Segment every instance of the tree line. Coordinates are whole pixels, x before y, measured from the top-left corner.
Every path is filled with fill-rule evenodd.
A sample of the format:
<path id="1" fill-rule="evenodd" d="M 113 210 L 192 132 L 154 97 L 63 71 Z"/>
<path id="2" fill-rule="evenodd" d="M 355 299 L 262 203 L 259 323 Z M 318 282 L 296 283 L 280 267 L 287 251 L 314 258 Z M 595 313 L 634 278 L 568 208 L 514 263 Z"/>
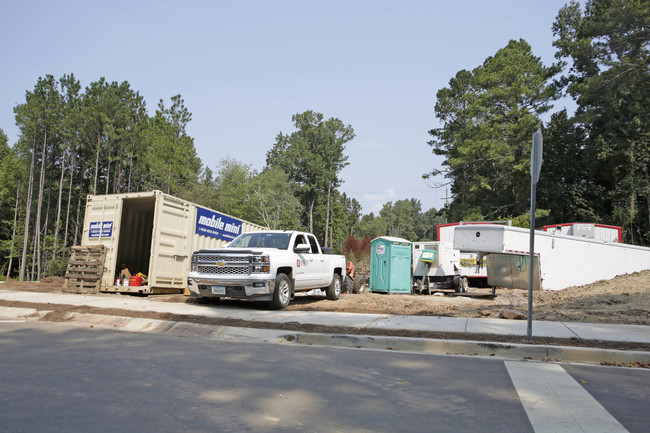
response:
<path id="1" fill-rule="evenodd" d="M 390 235 L 415 241 L 435 239 L 435 225 L 449 221 L 513 220 L 515 225 L 528 225 L 531 135 L 539 127 L 544 133 L 544 162 L 537 192 L 538 224 L 579 221 L 623 225 L 625 242 L 650 245 L 650 126 L 649 3 L 630 0 L 588 0 L 583 10 L 576 1 L 561 8 L 553 25 L 557 63 L 545 67 L 525 40 L 513 40 L 472 70 L 460 70 L 436 96 L 435 113 L 440 126 L 430 131 L 432 152 L 443 157 L 442 167 L 423 176 L 444 179 L 437 187 L 449 187 L 454 198 L 442 209 L 423 210 L 420 200 L 406 198 L 384 204 L 379 213 L 362 215 L 359 201 L 341 192 L 341 170 L 348 165 L 345 145 L 356 137 L 352 126 L 310 110 L 293 115 L 294 132 L 278 134 L 268 150 L 265 167 L 258 171 L 243 162 L 223 158 L 216 171 L 204 166 L 186 129 L 192 117 L 180 94 L 159 103 L 150 116 L 143 97 L 126 82 L 109 82 L 103 77 L 84 88 L 73 74 L 39 78 L 33 89 L 25 92 L 25 101 L 14 108 L 20 138 L 11 146 L 0 128 L 0 269 L 4 275 L 28 280 L 63 273 L 70 246 L 80 243 L 86 195 L 158 190 L 270 228 L 305 229 L 315 233 L 324 244 L 359 256 L 359 245 L 379 235 Z M 565 109 L 551 114 L 553 101 L 566 94 L 572 97 L 579 108 L 570 116 Z M 540 119 L 550 114 L 546 124 Z"/>
<path id="2" fill-rule="evenodd" d="M 441 126 L 430 131 L 433 152 L 444 157 L 443 166 L 424 177 L 443 176 L 453 195 L 453 201 L 445 209 L 450 220 L 495 220 L 512 219 L 525 226 L 529 209 L 531 136 L 537 129 L 541 129 L 544 137 L 543 164 L 537 190 L 537 220 L 540 225 L 562 222 L 592 222 L 618 225 L 624 227 L 624 239 L 627 243 L 650 245 L 650 32 L 650 3 L 633 0 L 588 0 L 583 10 L 578 2 L 572 1 L 560 10 L 552 26 L 557 63 L 545 67 L 525 40 L 513 40 L 471 71 L 461 69 L 449 82 L 448 86 L 438 91 L 435 112 Z M 547 124 L 542 123 L 541 116 L 550 113 L 552 102 L 565 95 L 572 97 L 578 106 L 573 116 L 562 110 L 552 114 Z"/>
<path id="3" fill-rule="evenodd" d="M 109 82 L 103 77 L 84 88 L 72 73 L 57 79 L 50 75 L 39 78 L 33 89 L 25 92 L 25 101 L 14 108 L 16 122 L 20 132 L 18 141 L 10 147 L 5 133 L 0 130 L 0 268 L 6 277 L 34 280 L 46 275 L 61 275 L 67 262 L 70 246 L 81 243 L 86 195 L 158 190 L 273 229 L 309 229 L 319 235 L 325 245 L 342 245 L 360 213 L 360 203 L 339 192 L 341 170 L 346 164 L 345 143 L 355 137 L 352 127 L 332 118 L 326 120 L 322 114 L 309 111 L 293 116 L 297 132 L 286 135 L 280 134 L 268 154 L 267 165 L 259 172 L 242 162 L 223 158 L 215 174 L 197 155 L 193 139 L 186 131 L 192 116 L 180 94 L 168 101 L 160 100 L 153 115 L 148 115 L 144 99 L 126 82 Z"/>

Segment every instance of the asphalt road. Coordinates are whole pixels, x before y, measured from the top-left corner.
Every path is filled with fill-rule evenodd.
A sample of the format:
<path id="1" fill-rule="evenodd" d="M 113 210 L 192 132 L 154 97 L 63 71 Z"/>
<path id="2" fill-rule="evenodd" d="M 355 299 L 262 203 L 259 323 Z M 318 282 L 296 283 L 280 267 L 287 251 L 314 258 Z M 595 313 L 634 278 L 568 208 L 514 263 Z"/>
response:
<path id="1" fill-rule="evenodd" d="M 608 431 L 646 432 L 650 417 L 647 408 L 650 386 L 650 371 L 638 369 L 507 361 L 462 357 L 409 354 L 392 351 L 377 351 L 266 344 L 245 344 L 77 327 L 55 323 L 17 321 L 0 321 L 0 432 L 269 432 L 481 432 Z"/>

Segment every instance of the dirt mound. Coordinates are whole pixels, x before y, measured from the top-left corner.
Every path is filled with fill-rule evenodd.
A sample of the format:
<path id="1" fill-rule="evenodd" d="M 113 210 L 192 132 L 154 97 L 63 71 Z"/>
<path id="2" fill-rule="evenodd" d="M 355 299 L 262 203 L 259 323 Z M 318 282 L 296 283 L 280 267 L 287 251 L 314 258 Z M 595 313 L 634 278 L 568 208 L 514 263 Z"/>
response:
<path id="1" fill-rule="evenodd" d="M 472 289 L 464 296 L 439 296 L 365 293 L 359 294 L 343 294 L 338 301 L 330 301 L 321 296 L 299 296 L 285 309 L 291 311 L 321 311 L 408 315 L 430 315 L 454 317 L 503 317 L 504 310 L 513 309 L 527 313 L 527 290 L 497 289 L 495 299 L 490 298 L 491 289 Z M 534 319 L 539 320 L 650 325 L 650 270 L 648 270 L 555 292 L 534 292 L 533 305 Z M 0 284 L 0 289 L 46 292 L 62 292 L 64 279 L 57 277 L 49 277 L 37 282 L 24 282 L 10 281 Z M 153 295 L 148 298 L 154 301 L 175 302 L 196 302 L 191 298 L 180 295 Z M 223 300 L 220 305 L 227 307 L 264 308 L 261 304 L 232 300 Z M 112 294 L 102 294 L 102 296 L 123 296 Z"/>
<path id="2" fill-rule="evenodd" d="M 57 276 L 54 276 L 50 277 L 45 277 L 40 280 L 41 283 L 45 284 L 58 285 L 62 285 L 65 283 L 65 279 Z"/>
<path id="3" fill-rule="evenodd" d="M 597 323 L 637 324 L 644 325 L 650 324 L 650 270 L 619 276 L 610 280 L 605 280 L 582 286 L 569 288 L 554 292 L 535 292 L 533 296 L 533 318 L 537 320 L 566 321 Z M 513 308 L 527 313 L 527 291 L 519 290 L 497 289 L 495 299 L 475 295 L 491 293 L 489 289 L 472 289 L 466 296 L 442 297 L 422 295 L 375 294 L 369 293 L 358 295 L 343 295 L 339 301 L 328 301 L 317 298 L 299 298 L 286 309 L 294 310 L 337 311 L 368 313 L 416 315 L 432 315 L 456 317 L 501 317 L 504 310 Z"/>

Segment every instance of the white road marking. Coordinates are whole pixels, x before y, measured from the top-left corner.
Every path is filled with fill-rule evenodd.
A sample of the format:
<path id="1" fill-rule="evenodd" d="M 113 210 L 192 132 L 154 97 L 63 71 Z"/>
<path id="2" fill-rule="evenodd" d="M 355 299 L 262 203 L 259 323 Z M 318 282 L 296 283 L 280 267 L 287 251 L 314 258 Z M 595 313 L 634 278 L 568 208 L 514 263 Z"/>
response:
<path id="1" fill-rule="evenodd" d="M 613 417 L 578 383 L 559 365 L 527 362 L 514 362 L 507 361 L 505 365 L 507 369 L 533 428 L 536 433 L 611 433 L 628 432 L 625 428 Z"/>

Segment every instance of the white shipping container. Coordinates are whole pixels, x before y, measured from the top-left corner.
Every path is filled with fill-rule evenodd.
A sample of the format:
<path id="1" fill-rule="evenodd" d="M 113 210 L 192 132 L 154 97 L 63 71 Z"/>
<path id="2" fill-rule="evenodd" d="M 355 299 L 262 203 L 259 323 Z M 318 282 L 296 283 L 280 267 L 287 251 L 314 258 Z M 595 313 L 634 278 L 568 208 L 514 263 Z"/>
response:
<path id="1" fill-rule="evenodd" d="M 650 248 L 586 238 L 539 231 L 535 231 L 535 255 L 538 259 L 535 264 L 534 285 L 543 290 L 560 290 L 568 287 L 582 285 L 624 274 L 650 269 Z M 528 288 L 528 260 L 530 240 L 528 229 L 496 225 L 483 225 L 481 226 L 458 226 L 455 231 L 454 248 L 462 250 L 474 250 L 488 255 L 488 284 L 516 288 Z M 504 281 L 513 284 L 504 286 Z"/>
<path id="2" fill-rule="evenodd" d="M 551 233 L 583 237 L 611 242 L 622 242 L 622 227 L 593 223 L 566 223 L 562 224 L 548 225 L 542 228 L 542 230 Z"/>
<path id="3" fill-rule="evenodd" d="M 223 247 L 241 233 L 266 229 L 261 226 L 220 213 L 158 191 L 104 195 L 88 195 L 87 200 L 81 245 L 105 245 L 106 255 L 100 291 L 147 293 L 181 292 L 186 286 L 192 252 L 197 250 Z M 115 280 L 121 264 L 126 264 L 131 274 L 141 273 L 147 276 L 147 286 L 118 286 Z"/>

